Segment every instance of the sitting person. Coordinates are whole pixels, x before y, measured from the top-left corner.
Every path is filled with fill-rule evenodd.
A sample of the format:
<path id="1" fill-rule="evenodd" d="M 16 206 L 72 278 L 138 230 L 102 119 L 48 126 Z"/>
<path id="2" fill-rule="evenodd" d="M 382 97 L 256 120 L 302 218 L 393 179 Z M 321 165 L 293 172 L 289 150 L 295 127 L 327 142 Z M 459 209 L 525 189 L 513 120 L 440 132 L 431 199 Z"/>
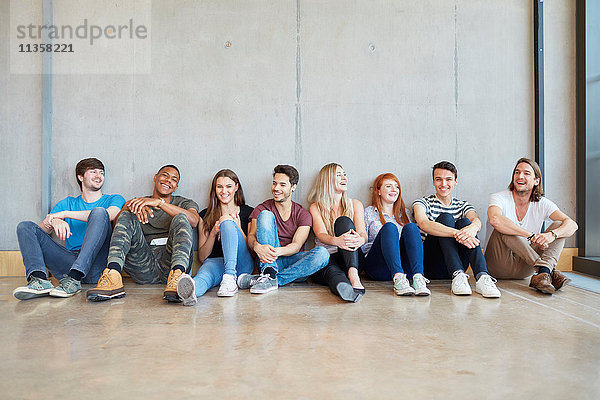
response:
<path id="1" fill-rule="evenodd" d="M 426 285 L 429 281 L 423 276 L 423 245 L 417 224 L 410 222 L 405 207 L 398 178 L 390 172 L 377 176 L 373 184 L 371 205 L 365 209 L 365 222 L 368 240 L 362 249 L 365 254 L 365 273 L 374 280 L 393 280 L 394 292 L 398 295 L 411 295 L 428 296 L 430 292 Z M 412 285 L 408 279 L 412 279 Z"/>
<path id="2" fill-rule="evenodd" d="M 292 194 L 296 188 L 299 180 L 298 170 L 289 165 L 279 165 L 274 168 L 272 186 L 273 198 L 258 205 L 251 214 L 251 222 L 248 238 L 248 245 L 258 256 L 260 263 L 260 275 L 242 274 L 238 276 L 237 284 L 240 289 L 250 289 L 250 293 L 259 294 L 267 293 L 293 281 L 304 281 L 311 275 L 327 265 L 329 258 L 329 253 L 322 247 L 316 247 L 309 251 L 301 251 L 308 237 L 312 223 L 312 216 L 301 205 L 291 200 Z"/>
<path id="3" fill-rule="evenodd" d="M 24 300 L 43 296 L 64 297 L 72 296 L 81 290 L 81 283 L 97 283 L 106 262 L 112 229 L 111 221 L 115 219 L 125 201 L 121 195 L 108 195 L 101 193 L 105 178 L 105 169 L 103 163 L 95 158 L 87 158 L 78 162 L 75 169 L 76 180 L 81 190 L 81 195 L 74 197 L 70 196 L 57 203 L 41 223 L 37 224 L 31 221 L 22 221 L 17 228 L 18 241 L 26 271 L 27 285 L 14 289 L 13 294 L 17 299 Z M 47 269 L 59 280 L 59 285 L 55 288 L 48 279 Z M 65 240 L 65 247 L 57 243 L 49 236 L 53 231 L 60 240 Z"/>
<path id="4" fill-rule="evenodd" d="M 424 267 L 425 275 L 432 279 L 452 279 L 452 293 L 456 295 L 470 295 L 472 291 L 468 281 L 469 276 L 465 272 L 470 264 L 475 275 L 476 281 L 475 290 L 484 297 L 493 298 L 498 298 L 502 295 L 495 285 L 496 280 L 488 274 L 486 262 L 482 252 L 477 234 L 481 228 L 481 222 L 474 208 L 468 202 L 454 198 L 452 194 L 457 183 L 457 169 L 453 164 L 447 161 L 441 161 L 432 167 L 433 183 L 436 193 L 413 201 L 413 211 L 415 219 L 422 233 L 424 253 Z"/>
<path id="5" fill-rule="evenodd" d="M 249 274 L 253 272 L 254 263 L 247 246 L 246 237 L 253 208 L 245 204 L 245 199 L 242 186 L 237 175 L 229 169 L 224 169 L 216 173 L 212 181 L 209 197 L 209 206 L 200 212 L 198 257 L 202 264 L 194 278 L 187 274 L 183 274 L 178 281 L 177 291 L 185 306 L 196 304 L 198 297 L 203 295 L 207 290 L 221 284 L 216 296 L 227 297 L 233 296 L 239 291 L 236 282 L 238 274 L 244 273 Z"/>
<path id="6" fill-rule="evenodd" d="M 571 280 L 556 269 L 559 257 L 565 242 L 565 238 L 572 236 L 578 228 L 577 224 L 557 207 L 552 201 L 544 197 L 541 170 L 535 161 L 522 157 L 516 163 L 508 189 L 491 195 L 488 208 L 489 238 L 485 254 L 489 269 L 499 279 L 522 279 L 533 274 L 529 286 L 543 293 L 551 294 L 560 289 Z M 548 219 L 554 222 L 542 233 L 543 223 Z"/>
<path id="7" fill-rule="evenodd" d="M 125 203 L 116 221 L 108 255 L 108 264 L 98 282 L 97 286 L 87 291 L 87 299 L 91 301 L 103 301 L 125 296 L 121 273 L 122 269 L 137 283 L 144 284 L 167 283 L 163 298 L 170 302 L 180 302 L 177 292 L 177 281 L 184 272 L 189 272 L 192 256 L 192 230 L 199 223 L 198 206 L 193 200 L 173 195 L 178 186 L 180 175 L 178 168 L 173 165 L 164 165 L 154 176 L 153 196 L 134 198 Z"/>
<path id="8" fill-rule="evenodd" d="M 347 186 L 348 180 L 346 174 L 341 166 L 335 163 L 330 163 L 321 168 L 314 185 L 309 195 L 309 200 L 312 204 L 309 209 L 312 217 L 316 245 L 324 247 L 330 253 L 329 262 L 326 267 L 318 271 L 311 276 L 312 280 L 319 284 L 328 285 L 332 292 L 347 301 L 356 302 L 361 298 L 365 291 L 359 277 L 359 262 L 358 253 L 360 246 L 366 242 L 366 233 L 364 225 L 364 209 L 362 203 L 355 199 L 349 199 L 347 195 Z"/>

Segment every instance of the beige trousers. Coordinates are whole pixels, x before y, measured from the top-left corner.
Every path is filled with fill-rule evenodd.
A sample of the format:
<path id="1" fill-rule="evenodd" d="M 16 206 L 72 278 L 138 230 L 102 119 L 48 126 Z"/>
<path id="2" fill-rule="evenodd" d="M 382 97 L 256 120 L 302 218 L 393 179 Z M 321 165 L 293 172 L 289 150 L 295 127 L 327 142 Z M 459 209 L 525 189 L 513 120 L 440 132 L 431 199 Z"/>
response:
<path id="1" fill-rule="evenodd" d="M 542 250 L 536 245 L 532 245 L 527 239 L 520 236 L 507 235 L 494 230 L 490 238 L 486 248 L 485 255 L 488 270 L 490 275 L 498 279 L 523 279 L 537 272 L 538 267 L 547 267 L 552 271 L 556 266 L 565 243 L 565 238 L 560 238 L 552 242 L 547 249 Z M 559 227 L 561 223 L 555 221 L 546 231 Z"/>

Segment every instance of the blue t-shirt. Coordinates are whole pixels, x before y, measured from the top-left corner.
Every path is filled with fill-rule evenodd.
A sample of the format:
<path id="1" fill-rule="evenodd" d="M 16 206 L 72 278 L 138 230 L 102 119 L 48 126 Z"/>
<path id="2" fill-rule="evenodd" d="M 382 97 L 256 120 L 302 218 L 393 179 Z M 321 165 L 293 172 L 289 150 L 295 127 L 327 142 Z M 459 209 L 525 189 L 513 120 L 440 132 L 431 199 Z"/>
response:
<path id="1" fill-rule="evenodd" d="M 98 207 L 108 208 L 112 206 L 122 208 L 125 203 L 125 199 L 120 195 L 116 194 L 112 195 L 108 195 L 104 194 L 101 198 L 94 202 L 88 203 L 83 200 L 81 195 L 76 197 L 70 196 L 62 200 L 55 205 L 50 213 L 56 213 L 62 211 L 82 211 L 91 210 Z M 72 234 L 65 242 L 65 247 L 69 250 L 79 250 L 81 247 L 87 227 L 87 222 L 68 218 L 63 219 L 68 223 Z"/>

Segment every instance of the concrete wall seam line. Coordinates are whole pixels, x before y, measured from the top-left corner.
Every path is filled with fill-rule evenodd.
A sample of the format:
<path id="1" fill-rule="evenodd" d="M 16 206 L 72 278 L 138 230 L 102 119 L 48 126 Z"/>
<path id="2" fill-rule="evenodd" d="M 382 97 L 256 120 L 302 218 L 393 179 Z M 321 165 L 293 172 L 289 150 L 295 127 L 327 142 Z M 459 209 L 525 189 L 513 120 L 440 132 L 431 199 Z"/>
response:
<path id="1" fill-rule="evenodd" d="M 42 118 L 41 147 L 42 169 L 41 173 L 42 177 L 41 198 L 42 216 L 50 212 L 52 205 L 52 110 L 53 106 L 52 91 L 52 52 L 43 52 L 42 81 Z M 43 0 L 43 21 L 45 26 L 51 26 L 53 23 L 53 0 Z M 47 29 L 44 34 L 44 43 L 51 43 L 52 39 L 49 36 L 49 32 Z"/>

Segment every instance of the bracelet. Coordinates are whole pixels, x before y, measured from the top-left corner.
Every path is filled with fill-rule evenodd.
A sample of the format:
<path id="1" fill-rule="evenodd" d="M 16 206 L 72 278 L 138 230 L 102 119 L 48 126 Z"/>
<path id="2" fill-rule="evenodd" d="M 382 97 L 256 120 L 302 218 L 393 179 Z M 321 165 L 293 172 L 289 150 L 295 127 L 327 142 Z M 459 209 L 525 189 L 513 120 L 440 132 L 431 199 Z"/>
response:
<path id="1" fill-rule="evenodd" d="M 535 234 L 536 233 L 532 233 L 528 238 L 527 236 L 527 240 L 530 241 L 534 238 Z"/>
<path id="2" fill-rule="evenodd" d="M 165 203 L 165 202 L 164 198 L 159 199 L 161 200 L 161 202 L 158 206 L 157 208 L 161 208 Z"/>
<path id="3" fill-rule="evenodd" d="M 559 239 L 558 238 L 557 234 L 552 230 L 548 231 L 553 235 L 554 239 L 555 240 Z"/>

